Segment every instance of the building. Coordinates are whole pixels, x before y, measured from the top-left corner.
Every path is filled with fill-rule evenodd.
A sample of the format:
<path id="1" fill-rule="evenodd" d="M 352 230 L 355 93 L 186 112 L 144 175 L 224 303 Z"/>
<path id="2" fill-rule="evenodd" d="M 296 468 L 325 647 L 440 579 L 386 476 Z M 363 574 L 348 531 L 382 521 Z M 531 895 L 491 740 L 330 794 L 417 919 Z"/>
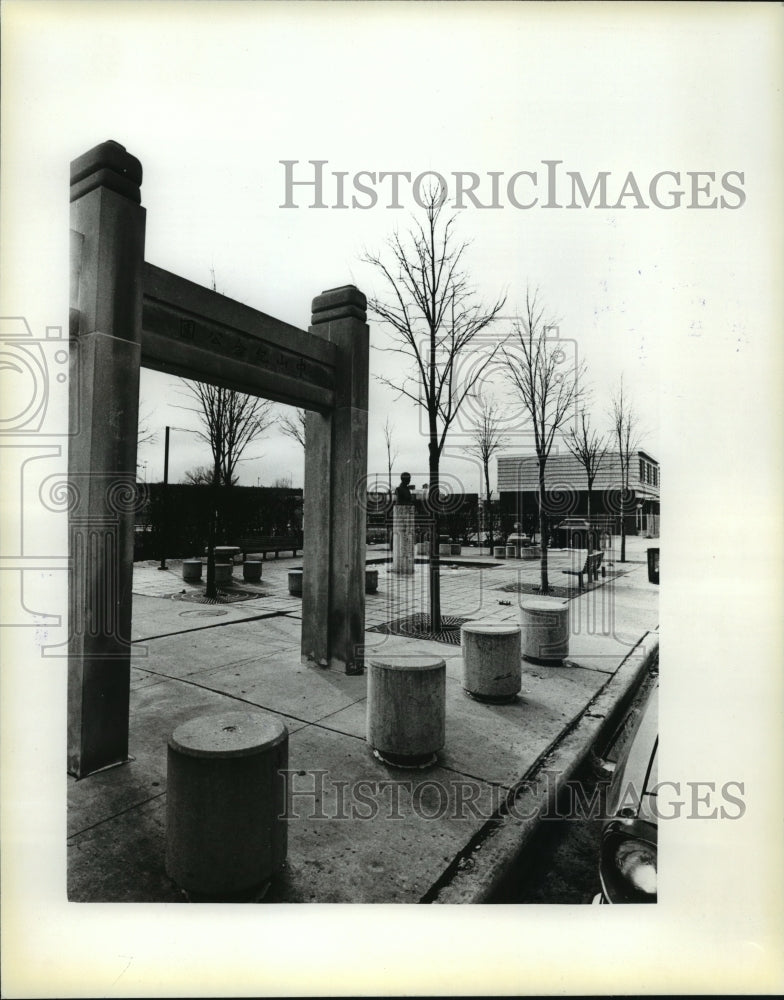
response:
<path id="1" fill-rule="evenodd" d="M 660 508 L 660 468 L 657 460 L 640 449 L 632 458 L 629 473 L 629 495 L 624 500 L 621 488 L 620 455 L 608 452 L 601 463 L 592 487 L 591 504 L 591 521 L 594 526 L 615 534 L 620 533 L 623 515 L 627 534 L 641 534 L 647 537 L 658 537 Z M 498 485 L 502 531 L 507 534 L 514 530 L 514 523 L 519 522 L 527 533 L 539 529 L 539 498 L 538 461 L 536 456 L 510 456 L 498 456 Z M 552 453 L 546 463 L 544 508 L 552 528 L 567 517 L 586 518 L 588 511 L 588 493 L 585 469 L 579 460 L 567 451 L 559 454 Z"/>

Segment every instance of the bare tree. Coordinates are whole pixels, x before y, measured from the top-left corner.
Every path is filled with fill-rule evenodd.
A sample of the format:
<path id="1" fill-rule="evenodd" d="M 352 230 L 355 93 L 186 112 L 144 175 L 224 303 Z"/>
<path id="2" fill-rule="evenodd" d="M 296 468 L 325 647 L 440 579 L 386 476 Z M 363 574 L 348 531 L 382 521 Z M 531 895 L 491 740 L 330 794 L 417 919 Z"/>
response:
<path id="1" fill-rule="evenodd" d="M 525 313 L 515 321 L 510 351 L 503 350 L 508 364 L 508 380 L 517 391 L 530 419 L 538 462 L 540 535 L 541 541 L 541 591 L 544 595 L 550 591 L 548 575 L 548 545 L 549 541 L 546 507 L 546 465 L 555 437 L 581 399 L 584 365 L 575 361 L 570 367 L 561 341 L 551 333 L 558 330 L 553 322 L 545 319 L 544 308 L 540 305 L 538 292 L 526 291 Z"/>
<path id="2" fill-rule="evenodd" d="M 486 398 L 479 394 L 480 413 L 473 429 L 473 441 L 466 449 L 468 453 L 478 457 L 482 463 L 485 487 L 485 509 L 488 520 L 489 542 L 491 549 L 494 543 L 493 534 L 493 520 L 491 504 L 492 492 L 490 486 L 489 465 L 494 454 L 506 445 L 506 440 L 500 429 L 501 424 L 499 407 L 495 401 Z"/>
<path id="3" fill-rule="evenodd" d="M 214 473 L 213 469 L 206 465 L 198 466 L 186 471 L 183 478 L 183 483 L 190 485 L 212 485 Z"/>
<path id="4" fill-rule="evenodd" d="M 390 423 L 389 418 L 387 416 L 382 431 L 384 438 L 387 455 L 388 481 L 388 486 L 390 497 L 392 494 L 392 473 L 393 465 L 399 454 L 399 449 L 393 448 L 392 439 L 392 434 L 394 430 L 394 425 Z"/>
<path id="5" fill-rule="evenodd" d="M 307 410 L 297 407 L 294 417 L 284 414 L 280 415 L 277 421 L 283 434 L 292 438 L 298 442 L 304 449 L 305 445 L 305 433 Z"/>
<path id="6" fill-rule="evenodd" d="M 639 432 L 637 415 L 624 388 L 622 376 L 618 388 L 612 397 L 611 412 L 612 427 L 620 463 L 621 485 L 621 539 L 620 562 L 626 562 L 626 525 L 625 521 L 627 500 L 629 496 L 630 469 L 632 460 L 639 447 Z"/>
<path id="7" fill-rule="evenodd" d="M 587 480 L 587 517 L 590 527 L 592 511 L 592 490 L 594 481 L 609 448 L 609 441 L 605 435 L 601 435 L 591 427 L 590 417 L 583 408 L 580 413 L 578 422 L 573 423 L 564 434 L 564 442 L 569 451 L 583 466 Z M 587 545 L 589 554 L 592 550 L 592 531 L 589 526 Z"/>
<path id="8" fill-rule="evenodd" d="M 194 405 L 181 407 L 197 413 L 202 421 L 202 429 L 196 432 L 211 448 L 213 459 L 211 483 L 213 493 L 208 524 L 208 551 L 206 595 L 211 598 L 217 597 L 214 564 L 214 551 L 218 514 L 218 488 L 222 485 L 230 487 L 236 484 L 238 477 L 236 470 L 245 450 L 252 442 L 260 437 L 273 421 L 270 401 L 241 393 L 225 387 L 183 380 L 185 394 L 194 399 Z"/>
<path id="9" fill-rule="evenodd" d="M 247 395 L 225 387 L 196 382 L 185 382 L 185 393 L 192 397 L 196 405 L 182 407 L 198 414 L 203 428 L 195 433 L 210 445 L 219 485 L 234 486 L 238 480 L 237 466 L 248 446 L 263 435 L 273 421 L 271 412 L 272 404 L 269 400 Z"/>
<path id="10" fill-rule="evenodd" d="M 142 445 L 155 443 L 158 435 L 156 431 L 151 431 L 150 426 L 152 415 L 152 411 L 148 411 L 143 414 L 139 414 L 137 430 L 137 448 Z"/>
<path id="11" fill-rule="evenodd" d="M 468 243 L 456 241 L 453 231 L 456 215 L 445 218 L 442 213 L 444 195 L 439 186 L 423 195 L 424 220 L 413 219 L 413 225 L 403 237 L 397 232 L 388 241 L 385 255 L 366 253 L 362 259 L 381 273 L 390 296 L 385 300 L 373 297 L 368 301 L 371 312 L 391 330 L 395 346 L 384 348 L 401 354 L 411 362 L 411 371 L 399 384 L 391 377 L 378 375 L 380 381 L 425 410 L 428 424 L 429 481 L 427 502 L 430 513 L 429 600 L 431 630 L 441 628 L 438 528 L 440 500 L 439 466 L 446 436 L 466 397 L 497 350 L 497 346 L 472 357 L 471 371 L 460 371 L 459 360 L 470 347 L 477 348 L 476 337 L 495 321 L 506 300 L 502 297 L 486 309 L 469 284 L 462 265 Z"/>

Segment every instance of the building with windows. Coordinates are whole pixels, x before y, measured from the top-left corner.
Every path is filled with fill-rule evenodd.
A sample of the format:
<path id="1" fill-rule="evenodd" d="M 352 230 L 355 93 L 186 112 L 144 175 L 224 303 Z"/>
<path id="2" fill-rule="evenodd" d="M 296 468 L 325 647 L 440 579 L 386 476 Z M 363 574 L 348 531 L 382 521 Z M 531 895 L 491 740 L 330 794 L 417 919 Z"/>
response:
<path id="1" fill-rule="evenodd" d="M 595 527 L 613 534 L 620 533 L 622 516 L 627 534 L 639 534 L 649 537 L 658 537 L 660 509 L 660 467 L 658 461 L 646 452 L 638 450 L 630 462 L 628 496 L 623 496 L 620 458 L 617 453 L 608 452 L 601 463 L 592 487 L 591 502 L 591 523 Z M 514 524 L 519 521 L 525 532 L 538 531 L 540 495 L 537 456 L 498 456 L 497 467 L 502 531 L 507 534 L 514 530 Z M 567 518 L 586 518 L 588 513 L 588 493 L 586 472 L 582 463 L 568 452 L 551 454 L 546 463 L 544 509 L 552 528 Z"/>

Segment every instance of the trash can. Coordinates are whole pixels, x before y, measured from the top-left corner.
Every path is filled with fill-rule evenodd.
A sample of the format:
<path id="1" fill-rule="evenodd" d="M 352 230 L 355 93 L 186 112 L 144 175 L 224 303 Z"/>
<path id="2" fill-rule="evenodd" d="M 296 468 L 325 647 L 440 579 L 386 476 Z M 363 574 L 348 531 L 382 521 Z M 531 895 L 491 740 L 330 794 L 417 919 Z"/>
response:
<path id="1" fill-rule="evenodd" d="M 647 557 L 648 579 L 650 583 L 659 585 L 659 547 L 647 548 Z"/>

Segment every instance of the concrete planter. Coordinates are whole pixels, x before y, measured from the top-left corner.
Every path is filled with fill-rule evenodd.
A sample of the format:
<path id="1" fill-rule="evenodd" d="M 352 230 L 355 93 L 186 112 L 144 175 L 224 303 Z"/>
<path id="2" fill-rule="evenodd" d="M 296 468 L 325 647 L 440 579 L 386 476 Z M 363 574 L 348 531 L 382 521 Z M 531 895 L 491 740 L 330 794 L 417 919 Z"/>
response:
<path id="1" fill-rule="evenodd" d="M 367 742 L 388 762 L 401 766 L 416 766 L 433 761 L 445 742 L 445 710 L 446 670 L 445 661 L 437 656 L 419 655 L 404 655 L 370 660 L 368 666 L 367 695 Z"/>
<path id="2" fill-rule="evenodd" d="M 505 547 L 506 558 L 510 559 L 519 557 L 519 550 L 517 546 L 513 544 L 507 544 Z"/>
<path id="3" fill-rule="evenodd" d="M 280 772 L 288 767 L 288 731 L 280 718 L 255 712 L 231 712 L 198 717 L 178 727 L 168 740 L 165 868 L 169 876 L 184 890 L 220 900 L 265 886 L 284 863 L 287 855 L 287 828 L 285 819 L 278 818 L 285 808 L 284 782 Z"/>
<path id="4" fill-rule="evenodd" d="M 302 597 L 302 580 L 303 570 L 292 570 L 288 572 L 288 588 L 290 596 Z"/>
<path id="5" fill-rule="evenodd" d="M 262 574 L 262 562 L 258 560 L 246 560 L 243 564 L 243 578 L 245 582 L 260 582 Z"/>
<path id="6" fill-rule="evenodd" d="M 462 551 L 462 547 L 460 544 L 456 544 L 452 543 L 451 546 L 450 556 L 460 556 Z"/>
<path id="7" fill-rule="evenodd" d="M 506 546 L 493 546 L 493 557 L 499 559 L 506 559 Z"/>
<path id="8" fill-rule="evenodd" d="M 447 542 L 441 542 L 439 545 L 439 555 L 446 556 L 451 556 L 452 552 L 452 547 L 451 543 Z"/>
<path id="9" fill-rule="evenodd" d="M 182 567 L 182 578 L 184 582 L 197 583 L 201 581 L 203 565 L 200 559 L 183 560 Z"/>
<path id="10" fill-rule="evenodd" d="M 535 662 L 552 663 L 560 662 L 569 655 L 569 606 L 568 602 L 553 598 L 529 598 L 521 606 L 522 656 Z"/>
<path id="11" fill-rule="evenodd" d="M 378 570 L 372 569 L 366 569 L 365 574 L 365 593 L 376 593 L 378 588 Z"/>
<path id="12" fill-rule="evenodd" d="M 521 688 L 521 632 L 519 626 L 512 624 L 475 622 L 464 624 L 461 629 L 461 642 L 463 658 L 463 688 L 476 699 L 492 702 L 502 702 L 514 700 Z"/>
<path id="13" fill-rule="evenodd" d="M 521 558 L 524 560 L 536 560 L 541 558 L 541 548 L 537 545 L 532 545 L 521 549 Z"/>

